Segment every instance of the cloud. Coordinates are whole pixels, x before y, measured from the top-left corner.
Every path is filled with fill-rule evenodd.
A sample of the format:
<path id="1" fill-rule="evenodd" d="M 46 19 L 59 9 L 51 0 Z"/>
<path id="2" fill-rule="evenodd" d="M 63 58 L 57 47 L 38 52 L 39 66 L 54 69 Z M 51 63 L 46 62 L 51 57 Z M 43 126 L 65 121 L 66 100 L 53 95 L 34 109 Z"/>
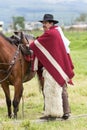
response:
<path id="1" fill-rule="evenodd" d="M 87 0 L 67 0 L 69 1 L 65 0 L 40 0 L 40 2 L 50 3 L 54 4 L 52 3 L 56 3 L 67 2 L 79 2 L 83 1 L 83 2 L 87 3 Z"/>
<path id="2" fill-rule="evenodd" d="M 2 7 L 6 6 L 4 7 L 8 6 L 6 7 L 16 7 L 14 6 L 19 7 L 32 7 L 30 6 L 34 7 L 32 6 L 36 7 L 35 6 L 37 7 L 39 5 L 43 6 L 43 4 L 52 4 L 60 3 L 64 2 L 68 3 L 73 2 L 83 2 L 87 3 L 87 0 L 39 0 L 41 1 L 35 0 L 30 0 L 32 1 L 26 0 L 0 0 L 0 7 L 4 6 Z M 49 6 L 50 5 L 48 5 L 48 6 Z"/>

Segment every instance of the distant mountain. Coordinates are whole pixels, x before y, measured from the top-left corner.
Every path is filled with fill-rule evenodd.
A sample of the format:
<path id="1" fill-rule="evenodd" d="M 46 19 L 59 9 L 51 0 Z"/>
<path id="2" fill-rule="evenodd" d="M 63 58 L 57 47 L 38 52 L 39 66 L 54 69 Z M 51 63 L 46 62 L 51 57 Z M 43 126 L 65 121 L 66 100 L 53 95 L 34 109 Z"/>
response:
<path id="1" fill-rule="evenodd" d="M 4 21 L 5 25 L 9 25 L 12 21 L 12 17 L 15 16 L 24 16 L 27 21 L 36 21 L 41 20 L 43 16 L 45 13 L 49 13 L 54 14 L 55 18 L 55 19 L 59 20 L 60 24 L 69 24 L 73 23 L 73 22 L 76 18 L 77 17 L 82 13 L 87 13 L 87 3 L 83 2 L 85 1 L 79 0 L 79 2 L 73 1 L 72 2 L 68 1 L 64 2 L 60 2 L 60 3 L 56 1 L 56 3 L 50 4 L 51 3 L 47 4 L 36 4 L 38 5 L 34 4 L 34 3 L 28 6 L 27 4 L 27 6 L 23 6 L 23 2 L 21 6 L 20 5 L 14 6 L 15 5 L 10 5 L 8 9 L 5 4 L 5 7 L 3 3 L 3 5 L 4 6 L 0 7 L 0 21 Z"/>

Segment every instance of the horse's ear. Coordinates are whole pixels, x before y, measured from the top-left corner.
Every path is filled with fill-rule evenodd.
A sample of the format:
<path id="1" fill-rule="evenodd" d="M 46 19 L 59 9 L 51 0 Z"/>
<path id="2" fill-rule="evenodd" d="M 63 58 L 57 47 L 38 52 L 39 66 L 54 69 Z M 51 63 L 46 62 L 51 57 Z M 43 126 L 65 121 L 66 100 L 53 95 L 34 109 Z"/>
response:
<path id="1" fill-rule="evenodd" d="M 24 37 L 24 35 L 22 31 L 21 30 L 20 35 L 21 39 L 25 38 Z"/>
<path id="2" fill-rule="evenodd" d="M 20 32 L 20 34 L 21 42 L 26 45 L 27 43 L 28 45 L 28 42 L 23 32 Z"/>

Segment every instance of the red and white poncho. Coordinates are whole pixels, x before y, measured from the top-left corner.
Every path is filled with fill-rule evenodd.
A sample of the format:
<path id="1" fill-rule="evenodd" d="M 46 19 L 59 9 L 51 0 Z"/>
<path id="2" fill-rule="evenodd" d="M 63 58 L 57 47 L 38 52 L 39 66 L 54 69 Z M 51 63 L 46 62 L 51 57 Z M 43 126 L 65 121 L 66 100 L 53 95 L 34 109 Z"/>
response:
<path id="1" fill-rule="evenodd" d="M 69 79 L 72 79 L 74 75 L 73 68 L 74 68 L 69 54 L 67 54 L 62 38 L 59 32 L 55 27 L 54 25 L 53 27 L 52 27 L 36 40 L 30 45 L 30 47 L 34 52 L 35 55 L 43 65 L 53 77 L 57 82 L 59 84 L 62 86 L 65 84 L 63 83 L 67 83 L 71 80 Z"/>

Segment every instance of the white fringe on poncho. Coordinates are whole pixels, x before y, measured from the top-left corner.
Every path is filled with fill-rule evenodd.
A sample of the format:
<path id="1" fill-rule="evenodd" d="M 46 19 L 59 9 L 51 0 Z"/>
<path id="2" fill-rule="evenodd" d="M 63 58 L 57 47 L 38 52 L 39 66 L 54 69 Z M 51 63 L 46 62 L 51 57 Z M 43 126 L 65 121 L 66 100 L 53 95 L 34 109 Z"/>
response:
<path id="1" fill-rule="evenodd" d="M 49 115 L 53 117 L 62 117 L 63 115 L 63 111 L 62 96 L 62 87 L 59 85 L 58 84 L 48 72 L 45 68 L 43 71 L 44 83 L 44 89 L 45 101 L 44 99 L 45 105 L 45 109 L 44 114 L 45 116 L 49 116 Z"/>

